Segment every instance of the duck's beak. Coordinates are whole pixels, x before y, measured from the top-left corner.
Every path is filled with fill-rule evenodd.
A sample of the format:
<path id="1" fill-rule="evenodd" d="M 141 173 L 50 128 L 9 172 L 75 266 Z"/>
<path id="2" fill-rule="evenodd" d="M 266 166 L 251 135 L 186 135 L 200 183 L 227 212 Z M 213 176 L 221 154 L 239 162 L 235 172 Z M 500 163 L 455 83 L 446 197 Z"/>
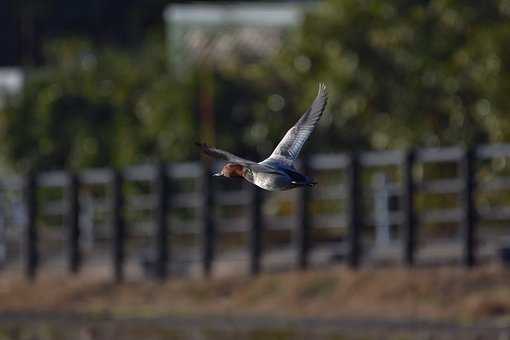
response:
<path id="1" fill-rule="evenodd" d="M 218 177 L 222 177 L 224 175 L 220 172 L 216 173 L 215 172 L 212 176 Z"/>

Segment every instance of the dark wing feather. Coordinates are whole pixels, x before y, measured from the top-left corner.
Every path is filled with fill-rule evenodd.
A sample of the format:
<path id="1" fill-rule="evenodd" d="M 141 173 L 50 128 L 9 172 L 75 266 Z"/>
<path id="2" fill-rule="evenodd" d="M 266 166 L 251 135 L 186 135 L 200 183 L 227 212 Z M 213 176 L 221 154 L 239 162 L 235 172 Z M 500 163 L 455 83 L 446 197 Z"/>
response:
<path id="1" fill-rule="evenodd" d="M 281 174 L 281 171 L 279 171 L 270 167 L 248 160 L 242 158 L 223 150 L 218 149 L 209 147 L 206 143 L 195 143 L 200 147 L 202 152 L 207 155 L 230 163 L 240 164 L 241 165 L 249 168 L 254 171 L 268 173 Z"/>
<path id="2" fill-rule="evenodd" d="M 207 144 L 203 143 L 196 143 L 200 148 L 203 153 L 214 158 L 220 159 L 225 161 L 239 164 L 243 165 L 252 164 L 258 164 L 254 162 L 249 160 L 247 160 L 242 158 L 223 150 L 218 149 L 209 147 Z"/>
<path id="3" fill-rule="evenodd" d="M 285 169 L 284 171 L 292 180 L 293 181 L 300 183 L 302 183 L 307 182 L 308 178 L 305 176 L 295 171 L 289 169 Z"/>
<path id="4" fill-rule="evenodd" d="M 282 161 L 288 165 L 292 166 L 293 162 L 298 156 L 303 146 L 316 126 L 324 111 L 327 103 L 328 96 L 326 86 L 322 83 L 320 83 L 318 93 L 314 101 L 308 110 L 307 110 L 293 127 L 289 129 L 268 159 Z"/>

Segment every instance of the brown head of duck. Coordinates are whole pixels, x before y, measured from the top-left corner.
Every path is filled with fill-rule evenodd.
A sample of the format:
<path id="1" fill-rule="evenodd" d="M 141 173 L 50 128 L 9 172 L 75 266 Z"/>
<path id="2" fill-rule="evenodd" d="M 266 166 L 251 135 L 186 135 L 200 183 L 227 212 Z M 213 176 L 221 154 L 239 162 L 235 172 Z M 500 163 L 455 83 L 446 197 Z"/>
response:
<path id="1" fill-rule="evenodd" d="M 239 164 L 230 163 L 226 163 L 228 164 L 225 164 L 220 172 L 213 174 L 213 176 L 221 176 L 230 178 L 231 177 L 244 177 L 245 171 L 245 167 Z"/>

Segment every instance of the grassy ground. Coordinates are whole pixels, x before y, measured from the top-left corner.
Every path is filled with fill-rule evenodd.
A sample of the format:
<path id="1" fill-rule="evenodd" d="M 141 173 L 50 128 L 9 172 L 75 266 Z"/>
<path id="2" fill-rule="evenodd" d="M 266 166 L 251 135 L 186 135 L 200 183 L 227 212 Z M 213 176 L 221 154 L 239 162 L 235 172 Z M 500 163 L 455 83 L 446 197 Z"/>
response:
<path id="1" fill-rule="evenodd" d="M 510 272 L 494 265 L 469 271 L 458 267 L 426 268 L 407 270 L 399 268 L 367 269 L 355 272 L 341 268 L 324 271 L 295 272 L 275 274 L 263 274 L 256 278 L 243 277 L 210 279 L 176 279 L 163 283 L 146 281 L 128 282 L 117 285 L 100 275 L 84 274 L 74 278 L 56 275 L 39 277 L 33 284 L 20 278 L 5 276 L 0 277 L 0 312 L 32 312 L 49 311 L 54 312 L 105 313 L 122 316 L 205 315 L 250 315 L 306 317 L 322 317 L 449 320 L 463 322 L 484 321 L 489 320 L 510 324 Z"/>

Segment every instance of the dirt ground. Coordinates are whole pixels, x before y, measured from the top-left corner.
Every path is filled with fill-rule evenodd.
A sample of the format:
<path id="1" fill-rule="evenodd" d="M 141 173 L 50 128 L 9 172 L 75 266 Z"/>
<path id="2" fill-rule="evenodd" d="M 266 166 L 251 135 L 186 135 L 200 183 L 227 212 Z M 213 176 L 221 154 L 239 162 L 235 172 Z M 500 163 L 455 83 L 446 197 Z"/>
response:
<path id="1" fill-rule="evenodd" d="M 408 270 L 400 268 L 368 269 L 353 271 L 341 267 L 322 271 L 316 271 L 263 274 L 256 278 L 242 277 L 199 279 L 169 279 L 165 284 L 146 280 L 130 281 L 117 285 L 104 276 L 86 273 L 73 277 L 66 275 L 42 275 L 31 284 L 19 276 L 6 275 L 0 276 L 0 313 L 17 312 L 69 312 L 97 314 L 102 313 L 124 316 L 209 315 L 257 315 L 272 316 L 364 318 L 449 320 L 459 322 L 493 321 L 510 325 L 510 271 L 495 265 L 469 270 L 457 267 L 425 268 Z"/>

